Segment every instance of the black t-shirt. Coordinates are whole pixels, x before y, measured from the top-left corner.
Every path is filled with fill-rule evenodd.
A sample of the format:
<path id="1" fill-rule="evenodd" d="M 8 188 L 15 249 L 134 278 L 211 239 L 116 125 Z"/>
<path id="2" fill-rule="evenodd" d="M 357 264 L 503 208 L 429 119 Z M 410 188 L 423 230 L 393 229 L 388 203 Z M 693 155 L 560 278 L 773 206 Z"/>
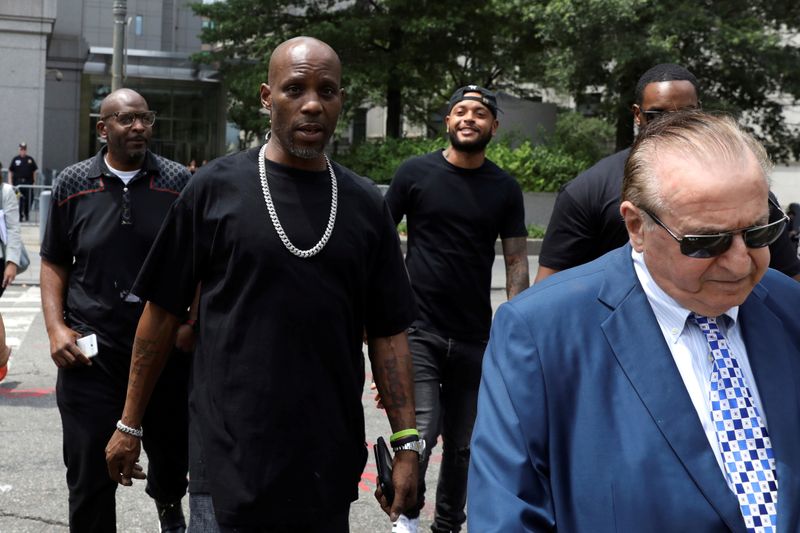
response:
<path id="1" fill-rule="evenodd" d="M 628 242 L 628 234 L 619 210 L 621 198 L 624 166 L 631 149 L 626 149 L 605 158 L 563 186 L 557 198 L 541 249 L 539 260 L 540 265 L 558 270 L 563 270 L 589 262 Z M 770 246 L 770 267 L 790 276 L 800 273 L 800 260 L 785 230 L 777 241 Z M 771 206 L 770 221 L 776 220 L 780 213 Z M 771 191 L 770 196 L 778 203 Z"/>
<path id="2" fill-rule="evenodd" d="M 24 157 L 18 155 L 13 158 L 9 167 L 9 171 L 13 173 L 12 181 L 14 185 L 23 184 L 32 184 L 34 173 L 38 168 L 33 158 L 27 155 Z"/>
<path id="3" fill-rule="evenodd" d="M 628 234 L 619 211 L 624 168 L 630 149 L 626 149 L 605 158 L 563 186 L 558 194 L 542 245 L 539 257 L 539 264 L 552 269 L 563 270 L 591 261 L 628 242 Z"/>
<path id="4" fill-rule="evenodd" d="M 271 524 L 341 508 L 357 498 L 357 485 L 366 460 L 364 417 L 361 399 L 365 376 L 362 346 L 364 328 L 371 338 L 398 334 L 410 325 L 416 312 L 397 237 L 388 209 L 375 185 L 334 163 L 338 184 L 338 211 L 331 238 L 319 254 L 305 260 L 292 255 L 284 246 L 270 221 L 257 170 L 257 148 L 215 160 L 198 170 L 170 212 L 134 287 L 134 293 L 178 315 L 190 303 L 198 282 L 201 286 L 190 410 L 200 432 L 210 490 L 219 522 L 229 525 Z M 268 162 L 269 185 L 279 219 L 291 242 L 300 249 L 312 248 L 324 233 L 331 206 L 331 180 L 328 172 L 305 172 Z"/>
<path id="5" fill-rule="evenodd" d="M 142 169 L 127 185 L 109 171 L 104 161 L 105 148 L 94 157 L 70 166 L 63 170 L 55 181 L 50 212 L 40 254 L 43 259 L 70 269 L 65 305 L 65 318 L 67 325 L 82 334 L 97 333 L 101 353 L 94 361 L 113 373 L 127 378 L 134 333 L 144 305 L 129 292 L 169 209 L 189 179 L 189 174 L 182 165 L 148 152 Z"/>
<path id="6" fill-rule="evenodd" d="M 488 338 L 492 312 L 490 302 L 491 272 L 495 254 L 494 248 L 498 235 L 503 239 L 528 236 L 524 221 L 524 205 L 521 190 L 516 180 L 488 159 L 477 169 L 466 169 L 454 166 L 443 157 L 441 150 L 405 161 L 394 176 L 386 196 L 395 224 L 407 215 L 408 239 L 406 262 L 420 312 L 416 324 L 448 337 L 466 340 L 484 340 Z"/>

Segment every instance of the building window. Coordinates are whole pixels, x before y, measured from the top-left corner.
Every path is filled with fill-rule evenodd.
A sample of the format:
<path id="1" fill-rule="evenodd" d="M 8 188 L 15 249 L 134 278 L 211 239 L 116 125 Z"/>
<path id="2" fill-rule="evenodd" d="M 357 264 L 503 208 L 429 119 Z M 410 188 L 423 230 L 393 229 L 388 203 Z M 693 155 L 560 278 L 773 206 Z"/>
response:
<path id="1" fill-rule="evenodd" d="M 141 15 L 136 15 L 134 21 L 134 32 L 136 36 L 139 36 L 143 35 L 143 16 Z"/>

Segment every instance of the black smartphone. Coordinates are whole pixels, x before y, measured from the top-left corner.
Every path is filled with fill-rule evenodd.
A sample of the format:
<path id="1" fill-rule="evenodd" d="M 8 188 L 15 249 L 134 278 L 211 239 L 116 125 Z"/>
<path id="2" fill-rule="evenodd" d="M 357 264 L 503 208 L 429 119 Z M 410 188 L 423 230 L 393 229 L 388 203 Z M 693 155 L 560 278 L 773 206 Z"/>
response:
<path id="1" fill-rule="evenodd" d="M 377 467 L 377 481 L 380 486 L 383 493 L 386 497 L 389 504 L 392 504 L 394 496 L 394 489 L 392 481 L 392 457 L 383 437 L 378 437 L 377 442 L 373 448 Z"/>

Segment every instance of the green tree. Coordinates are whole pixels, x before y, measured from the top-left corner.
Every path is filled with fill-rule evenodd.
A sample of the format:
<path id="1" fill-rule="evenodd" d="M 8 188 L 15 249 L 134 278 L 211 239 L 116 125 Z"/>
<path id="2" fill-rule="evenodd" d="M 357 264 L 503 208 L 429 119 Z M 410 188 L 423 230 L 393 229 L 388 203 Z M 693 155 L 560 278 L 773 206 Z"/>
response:
<path id="1" fill-rule="evenodd" d="M 800 155 L 798 128 L 787 124 L 777 97 L 792 101 L 800 97 L 800 50 L 787 39 L 797 35 L 800 28 L 800 3 L 793 0 L 559 0 L 516 1 L 519 14 L 540 40 L 545 83 L 567 91 L 580 99 L 591 86 L 603 91 L 603 112 L 616 126 L 616 144 L 619 149 L 632 143 L 633 133 L 630 111 L 637 79 L 648 68 L 663 61 L 683 64 L 696 75 L 701 85 L 701 100 L 704 108 L 730 112 L 742 116 L 778 160 Z"/>
<path id="2" fill-rule="evenodd" d="M 258 83 L 266 78 L 268 55 L 277 44 L 292 36 L 308 35 L 323 39 L 337 50 L 344 65 L 344 84 L 347 90 L 346 113 L 367 103 L 385 105 L 387 109 L 387 132 L 390 137 L 400 137 L 403 115 L 417 122 L 427 122 L 431 112 L 441 107 L 454 89 L 468 83 L 477 83 L 496 89 L 516 85 L 520 80 L 519 58 L 528 56 L 536 47 L 534 36 L 505 2 L 498 0 L 357 0 L 347 3 L 334 0 L 228 0 L 224 2 L 193 5 L 195 12 L 210 19 L 200 38 L 213 49 L 197 55 L 197 60 L 216 64 L 228 86 L 231 99 L 229 118 L 252 135 L 263 129 L 264 118 L 258 115 Z"/>

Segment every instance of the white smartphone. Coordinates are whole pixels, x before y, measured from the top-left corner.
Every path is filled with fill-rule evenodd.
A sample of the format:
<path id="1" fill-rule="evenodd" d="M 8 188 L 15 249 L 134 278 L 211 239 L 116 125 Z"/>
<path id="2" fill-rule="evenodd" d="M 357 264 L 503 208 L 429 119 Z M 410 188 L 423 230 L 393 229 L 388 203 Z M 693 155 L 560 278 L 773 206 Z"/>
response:
<path id="1" fill-rule="evenodd" d="M 98 354 L 98 350 L 97 339 L 96 334 L 92 334 L 79 338 L 76 342 L 79 348 L 83 353 L 86 357 L 91 358 Z"/>

